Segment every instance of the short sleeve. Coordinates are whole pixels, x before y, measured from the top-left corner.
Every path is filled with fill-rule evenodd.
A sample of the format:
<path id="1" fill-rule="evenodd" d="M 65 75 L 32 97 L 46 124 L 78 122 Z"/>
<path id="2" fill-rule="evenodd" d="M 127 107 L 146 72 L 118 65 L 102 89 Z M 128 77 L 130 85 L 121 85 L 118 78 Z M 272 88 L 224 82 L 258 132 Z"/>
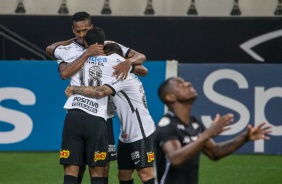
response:
<path id="1" fill-rule="evenodd" d="M 157 127 L 156 130 L 156 142 L 158 145 L 158 146 L 162 147 L 165 142 L 172 140 L 178 140 L 176 131 L 171 122 L 171 119 L 167 117 L 163 117 L 159 122 Z"/>

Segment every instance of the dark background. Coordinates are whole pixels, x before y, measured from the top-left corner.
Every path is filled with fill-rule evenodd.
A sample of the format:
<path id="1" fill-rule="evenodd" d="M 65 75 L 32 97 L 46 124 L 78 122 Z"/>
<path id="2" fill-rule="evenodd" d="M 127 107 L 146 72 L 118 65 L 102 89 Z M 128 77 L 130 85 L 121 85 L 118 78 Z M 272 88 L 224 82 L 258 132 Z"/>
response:
<path id="1" fill-rule="evenodd" d="M 92 19 L 94 25 L 103 28 L 106 34 L 106 39 L 115 41 L 145 54 L 148 60 L 177 60 L 181 63 L 262 63 L 255 60 L 239 47 L 240 44 L 253 38 L 270 32 L 282 29 L 282 17 L 156 17 L 144 16 L 140 17 L 94 16 Z M 0 25 L 4 26 L 40 48 L 43 53 L 46 47 L 51 44 L 58 41 L 69 39 L 74 37 L 71 28 L 71 16 L 50 16 L 8 15 L 0 15 Z M 37 56 L 13 43 L 9 40 L 0 35 L 0 60 L 39 60 Z M 253 48 L 256 53 L 265 59 L 265 63 L 281 63 L 282 54 L 280 47 L 282 44 L 282 36 L 265 42 Z M 9 33 L 0 29 L 2 33 L 9 34 Z"/>

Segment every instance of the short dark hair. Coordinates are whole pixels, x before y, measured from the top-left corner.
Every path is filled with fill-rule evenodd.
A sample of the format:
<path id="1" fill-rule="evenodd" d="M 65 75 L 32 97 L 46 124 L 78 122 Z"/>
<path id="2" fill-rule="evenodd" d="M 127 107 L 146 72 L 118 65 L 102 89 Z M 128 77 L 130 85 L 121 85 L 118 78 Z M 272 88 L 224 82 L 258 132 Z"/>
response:
<path id="1" fill-rule="evenodd" d="M 117 55 L 123 56 L 123 53 L 121 48 L 118 44 L 114 43 L 108 43 L 110 44 L 106 44 L 103 49 L 104 50 L 104 54 L 109 55 L 113 54 L 114 53 L 119 54 Z"/>
<path id="2" fill-rule="evenodd" d="M 160 99 L 163 103 L 167 104 L 165 99 L 166 95 L 170 92 L 170 84 L 171 86 L 170 81 L 174 79 L 175 79 L 175 77 L 171 77 L 167 79 L 162 83 L 161 83 L 158 89 L 158 95 Z"/>
<path id="3" fill-rule="evenodd" d="M 89 23 L 89 25 L 93 24 L 91 22 L 91 18 L 90 14 L 86 13 L 88 12 L 83 11 L 81 12 L 76 12 L 72 17 L 72 25 L 75 21 L 76 22 L 82 21 L 87 19 Z"/>
<path id="4" fill-rule="evenodd" d="M 104 29 L 102 29 L 98 27 L 94 27 L 94 28 L 89 29 L 86 34 L 85 39 L 86 43 L 89 45 L 95 44 L 96 43 L 100 44 L 104 44 L 105 38 L 105 34 L 103 30 Z"/>

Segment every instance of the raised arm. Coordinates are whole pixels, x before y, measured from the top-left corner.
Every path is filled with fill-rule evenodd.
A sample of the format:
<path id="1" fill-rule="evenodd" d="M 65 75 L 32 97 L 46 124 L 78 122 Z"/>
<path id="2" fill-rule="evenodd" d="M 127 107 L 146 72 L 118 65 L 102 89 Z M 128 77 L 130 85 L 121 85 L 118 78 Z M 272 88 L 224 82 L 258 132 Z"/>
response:
<path id="1" fill-rule="evenodd" d="M 139 76 L 145 77 L 148 73 L 148 72 L 147 68 L 142 65 L 133 65 L 132 67 L 132 71 L 131 72 Z"/>
<path id="2" fill-rule="evenodd" d="M 115 71 L 113 74 L 114 75 L 118 78 L 121 77 L 122 80 L 124 80 L 126 79 L 131 66 L 134 65 L 142 65 L 143 63 L 146 59 L 145 55 L 136 51 L 131 49 L 128 55 L 128 57 L 125 61 L 120 63 L 116 66 L 114 67 Z"/>
<path id="3" fill-rule="evenodd" d="M 233 115 L 231 114 L 227 114 L 227 115 L 220 117 L 217 115 L 210 127 L 199 136 L 197 140 L 189 144 L 182 147 L 181 148 L 181 143 L 177 140 L 170 140 L 164 143 L 162 147 L 163 150 L 170 162 L 173 166 L 180 166 L 188 161 L 194 157 L 198 152 L 202 150 L 206 143 L 213 137 L 228 129 L 224 127 L 233 121 Z"/>
<path id="4" fill-rule="evenodd" d="M 68 97 L 72 95 L 73 94 L 77 94 L 88 97 L 93 98 L 101 98 L 106 96 L 109 95 L 113 94 L 113 93 L 112 89 L 108 86 L 107 85 L 104 85 L 100 86 L 68 86 L 65 91 L 66 96 Z"/>
<path id="5" fill-rule="evenodd" d="M 46 48 L 46 53 L 51 56 L 54 56 L 54 51 L 56 47 L 61 46 L 65 46 L 70 44 L 76 39 L 74 38 L 64 41 L 57 42 L 50 45 Z"/>
<path id="6" fill-rule="evenodd" d="M 64 62 L 59 65 L 59 69 L 61 78 L 65 80 L 65 79 L 69 78 L 79 71 L 80 69 L 84 64 L 90 56 L 102 55 L 103 53 L 103 45 L 96 44 L 92 44 L 94 45 L 89 46 L 85 52 L 84 52 L 77 58 L 73 61 L 69 63 L 66 63 Z"/>
<path id="7" fill-rule="evenodd" d="M 72 62 L 68 63 L 62 63 L 59 65 L 59 69 L 61 78 L 65 80 L 65 79 L 69 78 L 79 71 L 84 64 L 90 56 L 99 55 L 99 53 L 103 46 L 102 45 L 94 44 L 90 46 L 89 46 L 87 50 L 84 52 L 76 59 Z"/>
<path id="8" fill-rule="evenodd" d="M 213 160 L 217 160 L 226 156 L 232 153 L 238 149 L 247 142 L 250 141 L 254 141 L 260 139 L 269 140 L 269 137 L 265 135 L 271 132 L 271 125 L 265 126 L 267 124 L 264 122 L 253 128 L 250 124 L 248 127 L 246 131 L 234 138 L 221 143 L 216 144 L 213 140 L 209 140 L 203 149 L 206 155 Z"/>

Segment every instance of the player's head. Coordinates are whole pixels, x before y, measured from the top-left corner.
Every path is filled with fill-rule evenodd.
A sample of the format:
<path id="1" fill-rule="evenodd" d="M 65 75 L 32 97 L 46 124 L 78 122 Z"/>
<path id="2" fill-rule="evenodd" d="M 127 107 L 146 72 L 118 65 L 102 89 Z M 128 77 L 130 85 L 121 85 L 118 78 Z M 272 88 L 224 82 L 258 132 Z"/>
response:
<path id="1" fill-rule="evenodd" d="M 169 78 L 162 83 L 161 84 L 158 89 L 158 94 L 161 101 L 166 104 L 166 95 L 171 92 L 171 90 L 172 86 L 170 80 L 171 82 L 174 78 L 172 77 L 170 78 Z"/>
<path id="2" fill-rule="evenodd" d="M 98 27 L 94 27 L 94 28 L 88 30 L 85 37 L 85 41 L 87 44 L 89 46 L 93 44 L 102 44 L 103 46 L 105 39 L 105 34 L 103 30 L 104 29 L 102 29 Z"/>
<path id="3" fill-rule="evenodd" d="M 91 16 L 86 12 L 76 12 L 72 17 L 72 27 L 73 33 L 74 33 L 76 37 L 78 42 L 82 44 L 83 44 L 85 35 L 87 31 L 93 27 L 92 23 L 91 22 Z"/>
<path id="4" fill-rule="evenodd" d="M 123 53 L 121 48 L 118 44 L 114 43 L 111 43 L 104 45 L 103 51 L 104 49 L 104 54 L 107 55 L 107 56 L 112 54 L 115 53 L 121 56 L 123 56 Z"/>
<path id="5" fill-rule="evenodd" d="M 162 102 L 165 103 L 169 108 L 171 104 L 177 103 L 192 102 L 197 98 L 197 94 L 191 83 L 189 82 L 184 81 L 182 78 L 178 77 L 172 77 L 168 79 L 161 84 L 158 89 L 158 94 Z"/>

